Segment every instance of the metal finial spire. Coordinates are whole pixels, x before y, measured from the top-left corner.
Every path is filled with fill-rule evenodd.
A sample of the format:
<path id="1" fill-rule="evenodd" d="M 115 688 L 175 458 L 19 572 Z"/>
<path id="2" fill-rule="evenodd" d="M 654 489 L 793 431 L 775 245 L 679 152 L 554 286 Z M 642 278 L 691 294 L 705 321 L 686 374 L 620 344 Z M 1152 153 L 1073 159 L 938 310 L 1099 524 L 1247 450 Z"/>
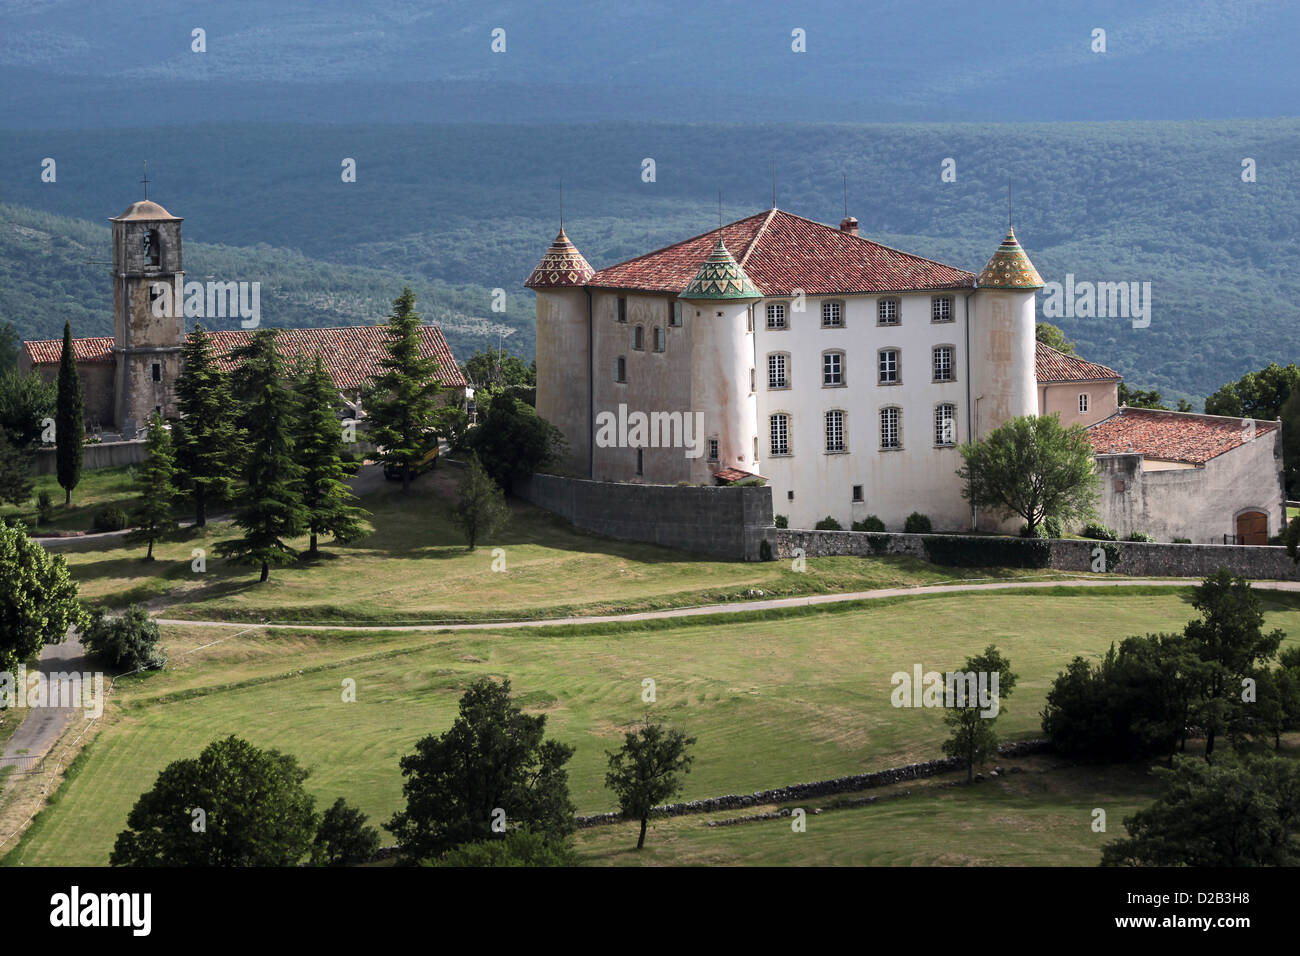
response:
<path id="1" fill-rule="evenodd" d="M 772 207 L 774 210 L 777 206 L 776 193 L 776 186 L 774 159 L 770 159 L 771 182 L 772 188 Z"/>
<path id="2" fill-rule="evenodd" d="M 719 230 L 721 234 L 723 222 L 722 221 L 722 202 L 721 191 L 719 188 L 718 195 L 718 210 Z"/>
<path id="3" fill-rule="evenodd" d="M 1008 178 L 1008 226 L 1009 232 L 1012 228 L 1012 185 L 1010 176 Z"/>
<path id="4" fill-rule="evenodd" d="M 148 200 L 147 191 L 148 184 L 150 181 L 147 175 L 147 160 L 143 161 L 144 171 L 144 175 L 141 181 L 144 187 L 144 199 Z"/>
<path id="5" fill-rule="evenodd" d="M 842 172 L 842 179 L 844 202 L 844 218 L 848 219 L 847 202 L 847 181 L 846 174 Z"/>
<path id="6" fill-rule="evenodd" d="M 563 182 L 561 177 L 559 184 L 559 201 L 560 223 L 560 230 L 563 231 L 564 223 L 563 200 Z"/>

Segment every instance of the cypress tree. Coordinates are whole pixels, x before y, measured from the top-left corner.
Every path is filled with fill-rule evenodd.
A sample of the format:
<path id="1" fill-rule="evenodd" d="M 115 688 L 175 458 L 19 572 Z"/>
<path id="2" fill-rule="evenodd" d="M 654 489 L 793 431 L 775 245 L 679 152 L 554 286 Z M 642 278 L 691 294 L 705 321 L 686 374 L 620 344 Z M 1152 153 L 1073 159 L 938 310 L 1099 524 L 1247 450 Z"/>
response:
<path id="1" fill-rule="evenodd" d="M 177 405 L 181 416 L 173 435 L 179 483 L 191 496 L 194 504 L 196 527 L 205 527 L 207 503 L 229 499 L 238 467 L 239 436 L 235 424 L 227 376 L 217 367 L 210 339 L 199 324 L 182 348 L 182 369 L 176 383 Z"/>
<path id="2" fill-rule="evenodd" d="M 217 546 L 220 553 L 239 563 L 261 565 L 260 582 L 267 582 L 271 565 L 282 565 L 296 559 L 298 553 L 286 540 L 304 533 L 308 516 L 302 502 L 302 467 L 297 460 L 293 437 L 296 401 L 286 386 L 282 360 L 277 349 L 274 330 L 259 330 L 238 354 L 243 363 L 250 398 L 244 474 L 247 486 L 235 514 L 234 523 L 244 531 L 243 538 L 224 541 Z"/>
<path id="3" fill-rule="evenodd" d="M 85 429 L 83 395 L 74 353 L 70 323 L 66 321 L 58 379 L 56 413 L 56 456 L 58 484 L 65 489 L 65 505 L 70 503 L 71 492 L 79 482 L 83 456 L 83 444 Z"/>
<path id="4" fill-rule="evenodd" d="M 133 543 L 148 542 L 148 551 L 145 561 L 153 561 L 153 545 L 157 539 L 176 528 L 177 524 L 172 515 L 172 503 L 175 493 L 175 468 L 173 447 L 171 437 L 160 415 L 156 412 L 150 419 L 146 460 L 138 470 L 136 482 L 140 497 L 133 514 L 135 527 L 127 536 L 127 541 Z"/>
<path id="5" fill-rule="evenodd" d="M 309 556 L 318 554 L 318 535 L 330 533 L 336 542 L 347 543 L 360 537 L 366 532 L 361 519 L 366 513 L 354 505 L 357 500 L 347 484 L 347 478 L 356 468 L 350 468 L 341 460 L 342 430 L 336 411 L 338 391 L 318 352 L 311 367 L 297 383 L 298 414 L 296 424 L 296 459 L 303 468 L 302 485 L 302 502 L 307 514 L 307 527 L 310 533 Z"/>
<path id="6" fill-rule="evenodd" d="M 435 429 L 440 417 L 438 371 L 437 359 L 422 357 L 422 321 L 414 309 L 416 298 L 414 292 L 407 286 L 395 302 L 388 326 L 390 338 L 387 348 L 389 355 L 380 364 L 384 371 L 374 379 L 366 401 L 373 439 L 380 448 L 379 459 L 401 469 L 404 493 L 408 493 L 414 468 L 437 438 Z"/>

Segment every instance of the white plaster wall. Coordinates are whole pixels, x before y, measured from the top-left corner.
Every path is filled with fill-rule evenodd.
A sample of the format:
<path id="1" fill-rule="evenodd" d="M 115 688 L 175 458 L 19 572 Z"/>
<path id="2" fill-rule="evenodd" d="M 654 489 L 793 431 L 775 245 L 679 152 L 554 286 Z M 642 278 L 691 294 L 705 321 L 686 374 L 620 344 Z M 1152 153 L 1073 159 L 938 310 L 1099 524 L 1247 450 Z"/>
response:
<path id="1" fill-rule="evenodd" d="M 536 352 L 537 374 L 536 408 L 540 416 L 560 429 L 570 444 L 564 470 L 585 476 L 589 465 L 588 390 L 589 363 L 586 294 L 580 287 L 536 290 Z"/>

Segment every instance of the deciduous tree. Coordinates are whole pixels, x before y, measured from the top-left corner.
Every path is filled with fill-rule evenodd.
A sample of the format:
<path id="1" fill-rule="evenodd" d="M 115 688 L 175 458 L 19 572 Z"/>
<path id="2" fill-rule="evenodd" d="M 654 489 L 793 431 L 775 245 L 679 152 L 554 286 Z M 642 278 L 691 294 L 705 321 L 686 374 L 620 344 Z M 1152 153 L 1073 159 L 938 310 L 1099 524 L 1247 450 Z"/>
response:
<path id="1" fill-rule="evenodd" d="M 978 680 L 982 675 L 993 698 L 997 700 L 995 713 L 990 714 L 975 694 L 974 700 L 968 693 L 965 700 L 945 701 L 944 723 L 950 728 L 950 738 L 943 743 L 943 753 L 960 759 L 968 771 L 968 781 L 973 780 L 974 766 L 997 754 L 998 740 L 994 727 L 1002 708 L 1001 700 L 1011 694 L 1018 676 L 1010 670 L 1010 662 L 1002 656 L 994 645 L 989 645 L 982 654 L 967 658 L 964 672 L 976 674 Z M 993 690 L 992 677 L 997 674 L 997 687 Z"/>
<path id="2" fill-rule="evenodd" d="M 459 484 L 456 503 L 451 510 L 452 522 L 465 534 L 468 550 L 473 551 L 478 540 L 491 535 L 509 521 L 510 513 L 501 490 L 482 467 L 476 454 L 470 453 L 465 472 Z"/>
<path id="3" fill-rule="evenodd" d="M 683 784 L 680 776 L 689 773 L 694 757 L 687 751 L 697 740 L 648 717 L 635 732 L 626 732 L 623 746 L 618 751 L 608 752 L 608 769 L 604 785 L 616 795 L 624 819 L 639 820 L 640 828 L 636 849 L 643 849 L 651 810 L 679 792 Z"/>
<path id="4" fill-rule="evenodd" d="M 62 643 L 70 627 L 85 625 L 86 616 L 78 598 L 78 589 L 71 577 L 63 557 L 49 552 L 19 529 L 0 525 L 0 672 L 13 670 L 39 653 L 43 645 Z"/>

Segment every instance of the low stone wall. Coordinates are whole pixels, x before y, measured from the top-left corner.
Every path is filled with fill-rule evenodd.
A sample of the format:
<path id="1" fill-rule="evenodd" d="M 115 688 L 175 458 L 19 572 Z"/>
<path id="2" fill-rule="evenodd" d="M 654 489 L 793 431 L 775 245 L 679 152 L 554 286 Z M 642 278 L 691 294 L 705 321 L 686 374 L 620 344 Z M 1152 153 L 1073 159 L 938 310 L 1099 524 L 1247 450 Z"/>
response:
<path id="1" fill-rule="evenodd" d="M 908 555 L 937 563 L 960 563 L 966 566 L 1001 566 L 1044 567 L 1060 570 L 1092 573 L 1096 548 L 1104 549 L 1107 573 L 1159 577 L 1205 577 L 1222 567 L 1248 579 L 1300 580 L 1300 566 L 1291 560 L 1284 547 L 1232 545 L 1131 542 L 1108 542 L 1074 539 L 1027 539 L 966 535 L 931 535 L 880 532 L 820 531 L 780 529 L 776 531 L 776 555 L 791 559 L 799 549 L 807 557 L 846 555 Z M 988 556 L 985 561 L 952 561 L 942 555 L 961 549 Z"/>
<path id="2" fill-rule="evenodd" d="M 127 466 L 143 462 L 146 456 L 147 440 L 135 440 L 84 444 L 82 470 L 87 471 Z M 55 474 L 57 470 L 56 448 L 52 446 L 37 449 L 32 473 L 38 476 Z"/>
<path id="3" fill-rule="evenodd" d="M 560 516 L 578 528 L 614 538 L 655 544 L 733 560 L 760 560 L 762 541 L 766 539 L 775 552 L 771 488 L 764 486 L 683 486 L 604 482 L 538 474 L 514 484 L 514 493 L 533 504 Z"/>

